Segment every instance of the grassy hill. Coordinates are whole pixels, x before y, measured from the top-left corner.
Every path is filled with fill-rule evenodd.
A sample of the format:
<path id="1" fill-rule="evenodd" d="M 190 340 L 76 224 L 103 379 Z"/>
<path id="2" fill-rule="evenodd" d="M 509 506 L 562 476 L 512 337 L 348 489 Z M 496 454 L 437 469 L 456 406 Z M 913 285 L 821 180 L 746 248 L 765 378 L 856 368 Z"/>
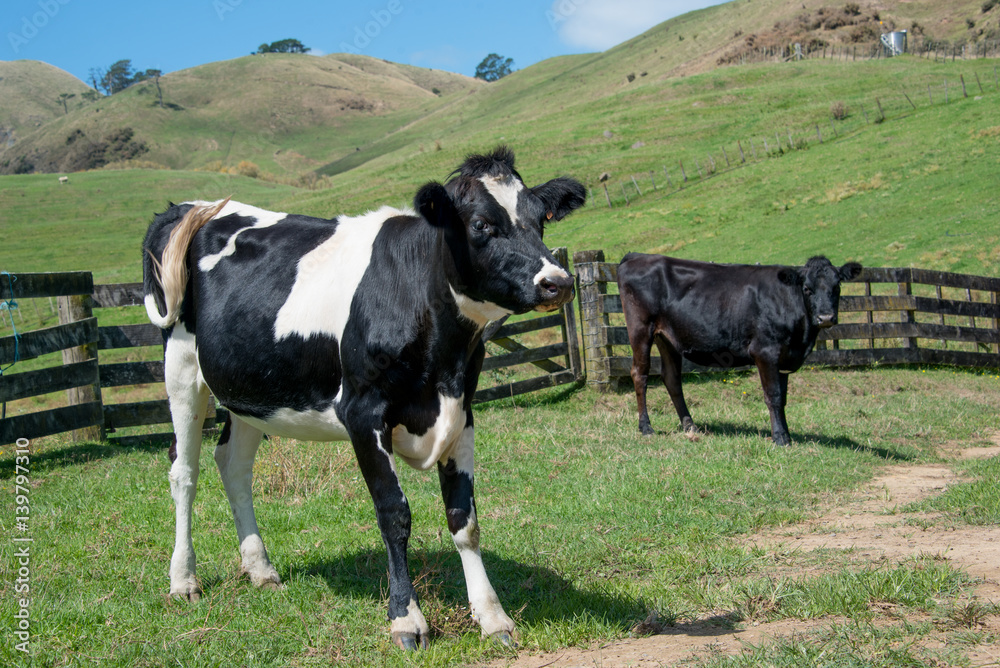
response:
<path id="1" fill-rule="evenodd" d="M 0 61 L 0 155 L 8 147 L 55 118 L 64 115 L 65 111 L 59 96 L 63 94 L 74 95 L 67 102 L 67 106 L 75 108 L 89 87 L 65 71 L 42 62 L 21 60 L 12 62 Z"/>
<path id="2" fill-rule="evenodd" d="M 167 168 L 180 169 L 233 166 L 242 161 L 254 162 L 259 171 L 282 175 L 306 173 L 329 161 L 356 152 L 358 148 L 415 119 L 447 101 L 482 86 L 483 82 L 452 73 L 394 64 L 364 56 L 344 55 L 317 57 L 287 54 L 266 54 L 213 63 L 164 75 L 159 82 L 164 96 L 161 107 L 155 81 L 146 81 L 92 104 L 73 104 L 70 113 L 42 126 L 0 155 L 0 164 L 12 164 L 23 155 L 33 163 L 37 172 L 73 171 L 82 165 L 78 147 L 107 142 L 124 128 L 133 129 L 129 139 L 145 149 L 124 155 Z"/>
<path id="3" fill-rule="evenodd" d="M 710 71 L 722 63 L 734 63 L 765 48 L 787 47 L 796 41 L 808 48 L 847 47 L 870 51 L 882 30 L 910 29 L 914 40 L 927 40 L 940 45 L 973 44 L 1000 37 L 1000 8 L 974 0 L 940 3 L 929 0 L 891 0 L 875 3 L 820 0 L 737 0 L 676 17 L 604 53 L 555 59 L 528 68 L 494 85 L 450 73 L 395 64 L 363 56 L 340 54 L 320 58 L 288 54 L 250 56 L 170 73 L 161 78 L 164 105 L 160 106 L 155 83 L 145 82 L 90 106 L 75 98 L 68 116 L 56 117 L 58 92 L 22 88 L 5 97 L 27 107 L 36 96 L 50 108 L 46 121 L 32 133 L 18 132 L 16 145 L 0 151 L 0 173 L 10 173 L 27 162 L 38 172 L 74 171 L 137 157 L 148 165 L 177 169 L 226 169 L 245 163 L 243 174 L 271 174 L 287 181 L 314 174 L 336 176 L 391 153 L 438 149 L 442 141 L 460 140 L 481 121 L 506 129 L 560 107 L 614 98 L 623 90 L 667 85 L 682 77 Z"/>

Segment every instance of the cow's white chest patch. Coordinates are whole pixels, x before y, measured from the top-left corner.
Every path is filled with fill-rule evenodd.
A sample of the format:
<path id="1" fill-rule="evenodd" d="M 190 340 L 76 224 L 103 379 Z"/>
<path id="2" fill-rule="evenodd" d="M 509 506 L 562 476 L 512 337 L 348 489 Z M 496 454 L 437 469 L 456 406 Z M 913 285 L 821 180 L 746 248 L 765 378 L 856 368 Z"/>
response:
<path id="1" fill-rule="evenodd" d="M 232 235 L 223 249 L 217 253 L 203 256 L 198 263 L 199 270 L 205 272 L 211 272 L 222 258 L 235 254 L 237 238 L 246 230 L 263 228 L 272 226 L 287 217 L 288 213 L 267 211 L 253 206 L 234 201 L 230 201 L 215 217 L 219 218 L 234 214 L 255 219 L 253 224 L 239 230 Z M 184 203 L 199 206 L 211 206 L 219 202 L 210 202 L 194 201 Z"/>
<path id="2" fill-rule="evenodd" d="M 421 435 L 411 434 L 403 425 L 397 425 L 392 431 L 393 452 L 411 466 L 420 470 L 426 470 L 439 461 L 446 461 L 458 444 L 466 427 L 467 417 L 463 406 L 464 395 L 456 398 L 439 395 L 440 408 L 436 421 L 427 432 Z"/>
<path id="3" fill-rule="evenodd" d="M 513 312 L 491 302 L 484 302 L 478 301 L 456 291 L 453 287 L 449 285 L 451 293 L 462 316 L 476 324 L 478 328 L 483 328 L 489 321 L 496 320 Z"/>
<path id="4" fill-rule="evenodd" d="M 384 207 L 358 217 L 338 219 L 336 233 L 321 245 L 299 259 L 295 281 L 287 299 L 278 312 L 274 327 L 274 335 L 276 342 L 295 333 L 306 338 L 316 334 L 330 335 L 340 342 L 349 316 L 351 301 L 370 262 L 374 241 L 386 220 L 395 216 L 414 215 L 413 211 L 404 211 L 390 207 Z"/>

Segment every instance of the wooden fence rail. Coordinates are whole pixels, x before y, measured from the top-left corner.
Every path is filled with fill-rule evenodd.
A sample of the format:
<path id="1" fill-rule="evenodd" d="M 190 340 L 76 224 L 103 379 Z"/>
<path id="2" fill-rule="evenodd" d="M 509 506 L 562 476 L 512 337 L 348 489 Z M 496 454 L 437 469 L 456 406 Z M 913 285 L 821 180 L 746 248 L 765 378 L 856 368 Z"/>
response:
<path id="1" fill-rule="evenodd" d="M 103 397 L 101 391 L 159 384 L 165 380 L 161 356 L 148 350 L 143 357 L 159 357 L 150 361 L 100 362 L 100 352 L 122 349 L 160 348 L 163 342 L 161 330 L 152 324 L 99 325 L 102 309 L 141 309 L 145 315 L 141 283 L 94 285 L 89 271 L 56 274 L 16 274 L 11 296 L 6 281 L 0 289 L 0 300 L 51 297 L 59 298 L 60 325 L 0 338 L 0 368 L 63 350 L 63 364 L 18 372 L 16 365 L 0 376 L 0 401 L 4 406 L 4 416 L 0 421 L 0 445 L 73 430 L 75 440 L 100 440 L 109 436 L 119 443 L 169 436 L 165 434 L 120 436 L 121 429 L 170 424 L 169 406 L 162 387 L 149 390 L 155 399 L 114 403 Z M 501 321 L 492 324 L 483 336 L 501 350 L 485 359 L 484 370 L 498 376 L 503 369 L 518 379 L 478 390 L 473 401 L 477 403 L 517 395 L 580 380 L 584 377 L 572 302 L 556 313 L 510 323 Z M 69 405 L 6 417 L 8 403 L 66 390 Z M 208 430 L 225 421 L 227 410 L 217 406 L 205 422 Z M 559 339 L 559 343 L 530 347 L 515 337 Z M 568 268 L 568 255 L 565 247 L 553 251 L 557 261 Z M 550 329 L 557 329 L 559 334 L 539 334 Z M 491 376 L 484 372 L 481 384 Z"/>
<path id="2" fill-rule="evenodd" d="M 810 365 L 857 366 L 877 364 L 933 364 L 993 368 L 1000 368 L 1000 303 L 1000 279 L 911 268 L 867 268 L 853 281 L 844 285 L 840 306 L 840 324 L 820 332 L 815 349 L 805 362 Z M 608 286 L 617 287 L 617 263 L 605 262 L 603 251 L 580 251 L 573 256 L 579 283 L 579 304 L 588 383 L 606 389 L 629 377 L 631 364 L 628 339 L 619 294 L 609 293 Z M 650 375 L 658 375 L 661 369 L 659 357 L 653 357 Z M 706 369 L 684 360 L 685 371 Z M 958 291 L 960 298 L 945 299 L 945 290 Z M 915 287 L 924 286 L 927 296 L 914 294 Z"/>

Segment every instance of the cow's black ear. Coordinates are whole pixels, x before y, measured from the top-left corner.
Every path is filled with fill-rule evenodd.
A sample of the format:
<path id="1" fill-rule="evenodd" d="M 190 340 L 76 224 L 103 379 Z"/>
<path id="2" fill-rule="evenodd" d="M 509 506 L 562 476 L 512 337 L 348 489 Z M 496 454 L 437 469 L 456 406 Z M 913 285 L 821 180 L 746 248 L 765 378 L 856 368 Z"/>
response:
<path id="1" fill-rule="evenodd" d="M 414 199 L 414 206 L 417 212 L 433 226 L 443 227 L 452 225 L 458 218 L 458 213 L 444 186 L 435 182 L 430 182 L 421 187 Z"/>
<path id="2" fill-rule="evenodd" d="M 778 272 L 778 280 L 782 283 L 789 286 L 795 286 L 802 285 L 804 281 L 801 273 L 797 269 L 790 267 L 782 267 Z"/>
<path id="3" fill-rule="evenodd" d="M 574 210 L 582 206 L 586 200 L 586 190 L 584 186 L 574 179 L 566 177 L 559 177 L 548 182 L 532 188 L 532 193 L 542 201 L 547 209 L 547 218 L 559 220 L 570 214 Z"/>
<path id="4" fill-rule="evenodd" d="M 858 276 L 862 270 L 862 265 L 856 262 L 850 262 L 845 264 L 838 270 L 842 280 L 849 281 Z"/>

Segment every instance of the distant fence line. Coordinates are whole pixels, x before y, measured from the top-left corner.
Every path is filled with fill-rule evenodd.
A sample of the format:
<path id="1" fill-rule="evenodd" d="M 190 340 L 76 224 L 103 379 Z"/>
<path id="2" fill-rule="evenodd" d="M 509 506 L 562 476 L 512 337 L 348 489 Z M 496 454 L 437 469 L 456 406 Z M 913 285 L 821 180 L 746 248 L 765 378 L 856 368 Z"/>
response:
<path id="1" fill-rule="evenodd" d="M 610 173 L 603 174 L 597 185 L 590 185 L 588 206 L 630 206 L 633 201 L 652 192 L 676 192 L 726 171 L 830 141 L 926 106 L 951 103 L 954 99 L 1000 92 L 1000 71 L 995 63 L 990 71 L 961 72 L 956 76 L 942 78 L 940 85 L 921 85 L 919 90 L 902 87 L 896 91 L 889 91 L 867 102 L 858 102 L 855 110 L 838 100 L 833 103 L 829 117 L 820 122 L 794 130 L 788 126 L 777 128 L 769 135 L 759 134 L 738 139 L 734 143 L 699 152 L 687 151 L 682 155 L 661 159 L 644 159 L 648 166 L 641 171 L 629 172 L 613 181 Z M 647 146 L 635 144 L 632 149 L 644 150 Z"/>
<path id="2" fill-rule="evenodd" d="M 799 44 L 797 50 L 795 44 L 750 48 L 737 56 L 720 59 L 719 65 L 741 65 L 766 62 L 791 62 L 803 59 L 823 59 L 847 61 L 868 60 L 896 57 L 888 55 L 888 49 L 882 41 L 876 41 L 854 44 Z M 904 52 L 913 56 L 938 61 L 968 60 L 1000 57 L 1000 40 L 990 39 L 974 43 L 954 44 L 908 34 Z"/>
<path id="3" fill-rule="evenodd" d="M 122 429 L 170 423 L 169 404 L 162 389 L 159 399 L 113 403 L 102 395 L 102 390 L 164 383 L 163 357 L 154 361 L 100 362 L 100 351 L 163 346 L 162 330 L 151 324 L 101 326 L 94 310 L 121 307 L 144 309 L 142 283 L 95 285 L 91 272 L 15 274 L 15 299 L 57 297 L 59 325 L 0 338 L 0 369 L 7 369 L 0 377 L 0 401 L 4 408 L 4 417 L 0 419 L 0 445 L 71 431 L 75 440 L 100 441 Z M 495 374 L 499 382 L 476 392 L 474 403 L 509 397 L 582 380 L 584 374 L 573 302 L 557 312 L 514 322 L 495 321 L 484 333 L 484 340 L 491 343 L 492 354 L 484 361 L 482 381 Z M 69 406 L 9 415 L 7 403 L 66 390 Z M 15 364 L 62 351 L 62 364 L 18 372 Z M 533 348 L 521 344 L 512 337 L 553 329 L 548 338 L 558 338 L 558 342 Z M 498 372 L 523 364 L 536 371 L 532 377 L 507 382 Z M 211 403 L 204 429 L 211 429 L 225 421 L 228 411 Z M 117 443 L 126 443 L 167 436 L 167 434 L 114 437 Z M 568 253 L 564 247 L 553 250 L 556 260 L 568 268 Z M 0 286 L 0 300 L 11 298 L 7 282 Z"/>
<path id="4" fill-rule="evenodd" d="M 840 324 L 821 331 L 814 351 L 806 360 L 806 365 L 843 367 L 885 364 L 938 364 L 973 367 L 1000 368 L 1000 302 L 1000 278 L 994 278 L 910 268 L 865 268 L 859 277 L 845 285 L 845 294 L 851 284 L 862 294 L 841 296 Z M 579 251 L 573 257 L 579 284 L 578 296 L 587 382 L 600 387 L 610 387 L 630 377 L 631 354 L 624 350 L 629 344 L 619 295 L 608 291 L 609 285 L 616 289 L 618 263 L 605 261 L 603 251 Z M 651 375 L 661 374 L 659 356 L 652 358 Z M 684 371 L 706 370 L 685 360 Z M 979 293 L 980 300 L 974 300 L 974 291 Z"/>

